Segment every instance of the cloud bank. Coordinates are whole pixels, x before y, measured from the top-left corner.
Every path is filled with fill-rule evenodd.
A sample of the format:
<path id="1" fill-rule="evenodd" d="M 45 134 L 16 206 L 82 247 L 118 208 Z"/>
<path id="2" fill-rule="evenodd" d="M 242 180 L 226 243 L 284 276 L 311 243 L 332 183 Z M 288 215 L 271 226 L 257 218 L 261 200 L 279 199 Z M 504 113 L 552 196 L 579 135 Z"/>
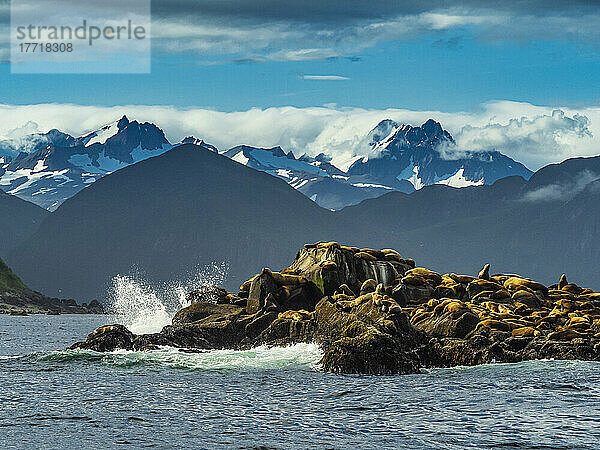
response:
<path id="1" fill-rule="evenodd" d="M 159 106 L 129 105 L 110 107 L 83 106 L 70 104 L 0 105 L 0 139 L 22 137 L 25 132 L 44 132 L 56 128 L 74 135 L 80 135 L 94 130 L 127 114 L 131 119 L 153 122 L 162 128 L 171 142 L 177 142 L 186 136 L 194 135 L 224 150 L 241 144 L 265 147 L 280 145 L 287 151 L 292 150 L 295 155 L 325 153 L 332 156 L 334 164 L 345 169 L 356 156 L 365 154 L 364 139 L 367 133 L 383 119 L 391 119 L 397 122 L 419 125 L 432 118 L 440 122 L 455 138 L 458 150 L 498 150 L 536 170 L 544 165 L 577 156 L 594 156 L 600 154 L 600 107 L 577 108 L 536 106 L 531 104 L 505 101 L 496 101 L 481 105 L 477 112 L 416 111 L 405 109 L 389 109 L 381 110 L 338 107 L 334 105 L 307 108 L 283 107 L 232 112 L 225 112 L 206 109 Z"/>
<path id="2" fill-rule="evenodd" d="M 590 119 L 584 115 L 576 113 L 571 117 L 567 116 L 563 110 L 557 109 L 548 114 L 542 114 L 531 117 L 525 116 L 511 119 L 505 124 L 495 122 L 482 126 L 465 125 L 455 137 L 456 146 L 446 146 L 440 150 L 446 159 L 457 159 L 463 157 L 466 152 L 496 150 L 508 155 L 520 161 L 526 161 L 529 166 L 537 167 L 547 164 L 549 154 L 560 160 L 566 159 L 573 152 L 573 148 L 585 143 L 585 138 L 593 139 L 593 135 L 589 128 Z"/>
<path id="3" fill-rule="evenodd" d="M 382 42 L 394 40 L 413 40 L 427 34 L 435 35 L 450 31 L 467 29 L 482 40 L 490 42 L 499 41 L 527 42 L 533 40 L 570 40 L 598 47 L 600 40 L 600 11 L 596 2 L 576 1 L 527 1 L 509 0 L 494 4 L 482 0 L 415 1 L 393 0 L 378 0 L 367 2 L 359 0 L 178 0 L 154 0 L 153 4 L 153 32 L 157 48 L 166 51 L 191 51 L 202 56 L 238 55 L 238 61 L 248 62 L 319 59 L 325 59 L 352 55 Z"/>
<path id="4" fill-rule="evenodd" d="M 435 35 L 467 29 L 480 39 L 489 42 L 502 41 L 525 42 L 533 40 L 571 40 L 598 48 L 600 41 L 600 12 L 597 2 L 583 1 L 528 1 L 508 0 L 494 4 L 481 0 L 414 1 L 396 0 L 377 0 L 366 2 L 358 0 L 152 0 L 152 30 L 154 50 L 162 54 L 187 53 L 214 61 L 250 62 L 323 59 L 351 56 L 378 43 L 395 40 L 413 40 L 425 35 Z M 30 4 L 38 8 L 41 0 L 20 0 L 19 4 L 26 8 Z M 0 14 L 0 30 L 6 25 L 8 14 Z M 8 0 L 0 0 L 0 13 L 7 10 Z M 61 0 L 62 3 L 75 2 L 80 0 Z"/>
<path id="5" fill-rule="evenodd" d="M 600 179 L 600 174 L 585 170 L 575 176 L 574 181 L 570 181 L 559 184 L 553 184 L 544 186 L 530 192 L 526 193 L 523 199 L 524 201 L 533 202 L 564 201 L 569 200 L 582 191 L 591 183 Z"/>

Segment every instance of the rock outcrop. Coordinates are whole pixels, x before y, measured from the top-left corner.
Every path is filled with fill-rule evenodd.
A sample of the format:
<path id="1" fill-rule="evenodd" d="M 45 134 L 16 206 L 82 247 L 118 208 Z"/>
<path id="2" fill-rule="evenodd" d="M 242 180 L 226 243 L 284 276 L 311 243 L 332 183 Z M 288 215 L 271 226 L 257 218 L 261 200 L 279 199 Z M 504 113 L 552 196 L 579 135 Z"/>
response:
<path id="1" fill-rule="evenodd" d="M 157 334 L 136 336 L 120 325 L 103 327 L 93 332 L 87 340 L 70 347 L 104 351 L 117 349 L 146 350 L 163 345 L 194 349 L 247 348 L 258 345 L 286 345 L 299 342 L 317 342 L 325 352 L 321 362 L 324 370 L 332 372 L 384 374 L 418 373 L 420 368 L 518 361 L 546 358 L 600 360 L 600 294 L 569 283 L 563 274 L 558 284 L 548 287 L 516 274 L 491 274 L 487 264 L 477 276 L 438 273 L 416 266 L 413 260 L 403 258 L 397 251 L 364 249 L 320 242 L 306 246 L 297 255 L 291 266 L 278 272 L 265 269 L 242 285 L 237 294 L 230 294 L 216 287 L 204 287 L 190 294 L 191 305 L 177 312 L 172 323 Z"/>
<path id="2" fill-rule="evenodd" d="M 33 314 L 54 314 L 69 313 L 84 314 L 88 313 L 93 314 L 104 314 L 104 307 L 98 302 L 94 300 L 88 304 L 77 304 L 76 300 L 66 299 L 50 298 L 40 293 L 33 291 L 26 286 L 18 276 L 14 274 L 10 268 L 0 259 L 0 314 L 22 315 Z"/>

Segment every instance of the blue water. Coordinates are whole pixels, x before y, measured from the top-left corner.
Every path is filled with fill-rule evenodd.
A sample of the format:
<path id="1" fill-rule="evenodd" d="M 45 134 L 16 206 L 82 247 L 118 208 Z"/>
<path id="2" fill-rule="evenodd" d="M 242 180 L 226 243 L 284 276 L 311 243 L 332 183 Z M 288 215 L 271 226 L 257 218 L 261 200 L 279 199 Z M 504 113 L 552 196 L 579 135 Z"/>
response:
<path id="1" fill-rule="evenodd" d="M 598 448 L 600 441 L 600 363 L 543 361 L 527 363 L 433 370 L 413 376 L 345 376 L 318 372 L 319 348 L 311 345 L 299 345 L 285 349 L 260 348 L 245 352 L 222 351 L 203 354 L 186 354 L 170 349 L 147 353 L 117 352 L 109 354 L 62 350 L 108 320 L 102 316 L 0 316 L 0 448 L 257 448 L 439 448 L 446 449 L 479 448 Z"/>

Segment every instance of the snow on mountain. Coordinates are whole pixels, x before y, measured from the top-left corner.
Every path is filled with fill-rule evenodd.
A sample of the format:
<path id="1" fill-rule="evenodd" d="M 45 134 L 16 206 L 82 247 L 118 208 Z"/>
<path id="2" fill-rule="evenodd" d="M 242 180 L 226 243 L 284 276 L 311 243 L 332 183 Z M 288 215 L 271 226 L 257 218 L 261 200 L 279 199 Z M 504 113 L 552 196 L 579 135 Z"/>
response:
<path id="1" fill-rule="evenodd" d="M 85 148 L 96 143 L 100 144 L 104 144 L 108 139 L 116 135 L 119 131 L 119 122 L 114 122 L 114 123 L 107 125 L 100 130 L 92 133 L 82 138 L 84 142 Z"/>
<path id="2" fill-rule="evenodd" d="M 430 119 L 418 128 L 405 124 L 401 125 L 389 120 L 381 121 L 366 137 L 371 149 L 366 156 L 359 157 L 349 166 L 348 173 L 350 177 L 362 177 L 365 183 L 373 183 L 393 187 L 395 182 L 408 182 L 417 190 L 432 184 L 444 184 L 455 187 L 463 187 L 493 183 L 499 179 L 516 174 L 527 179 L 533 174 L 525 166 L 496 151 L 475 152 L 461 151 L 456 158 L 449 158 L 456 144 L 450 134 L 436 121 Z M 445 152 L 439 150 L 451 150 Z"/>
<path id="3" fill-rule="evenodd" d="M 0 166 L 0 187 L 5 191 L 50 210 L 54 210 L 63 202 L 93 182 L 108 174 L 134 163 L 163 153 L 173 147 L 159 128 L 152 124 L 130 121 L 125 115 L 119 120 L 107 125 L 98 130 L 79 137 L 74 137 L 54 129 L 47 133 L 30 135 L 18 141 L 0 141 L 0 154 L 3 154 Z"/>
<path id="4" fill-rule="evenodd" d="M 265 172 L 282 179 L 295 189 L 301 192 L 324 208 L 337 210 L 349 205 L 357 204 L 366 199 L 379 196 L 395 188 L 375 183 L 362 183 L 361 178 L 352 179 L 344 172 L 331 164 L 331 158 L 323 154 L 312 157 L 306 155 L 296 158 L 292 152 L 285 153 L 281 147 L 265 148 L 252 147 L 243 145 L 235 147 L 222 154 L 241 164 Z M 407 191 L 413 190 L 409 185 Z"/>
<path id="5" fill-rule="evenodd" d="M 332 164 L 332 159 L 324 154 L 296 157 L 291 151 L 286 153 L 281 147 L 263 148 L 241 145 L 222 152 L 215 147 L 193 136 L 188 136 L 174 146 L 169 142 L 160 128 L 153 124 L 133 121 L 123 118 L 77 138 L 57 130 L 25 136 L 16 141 L 0 141 L 0 189 L 52 210 L 84 188 L 106 175 L 132 164 L 163 153 L 180 144 L 193 144 L 223 155 L 239 163 L 280 178 L 323 207 L 337 210 L 392 191 L 409 193 L 431 184 L 444 184 L 455 187 L 463 187 L 493 183 L 498 179 L 513 175 L 519 175 L 527 179 L 533 174 L 523 165 L 496 151 L 478 152 L 461 151 L 456 158 L 448 157 L 455 145 L 453 138 L 439 123 L 430 119 L 419 127 L 383 120 L 363 138 L 360 145 L 362 149 L 345 171 Z"/>

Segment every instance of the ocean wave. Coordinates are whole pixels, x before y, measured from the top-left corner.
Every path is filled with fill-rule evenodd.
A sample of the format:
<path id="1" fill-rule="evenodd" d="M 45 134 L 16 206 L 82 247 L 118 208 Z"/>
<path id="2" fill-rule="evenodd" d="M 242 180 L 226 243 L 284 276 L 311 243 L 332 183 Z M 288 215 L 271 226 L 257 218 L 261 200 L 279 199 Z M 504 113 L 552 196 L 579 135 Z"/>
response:
<path id="1" fill-rule="evenodd" d="M 29 356 L 39 362 L 61 363 L 87 363 L 124 368 L 143 366 L 151 368 L 166 368 L 196 371 L 244 371 L 293 368 L 309 370 L 318 370 L 318 365 L 323 353 L 317 344 L 300 343 L 285 347 L 271 347 L 261 346 L 246 350 L 215 350 L 190 353 L 181 349 L 167 347 L 152 351 L 139 352 L 123 350 L 105 353 L 101 353 L 87 350 L 67 350 L 33 354 Z"/>

